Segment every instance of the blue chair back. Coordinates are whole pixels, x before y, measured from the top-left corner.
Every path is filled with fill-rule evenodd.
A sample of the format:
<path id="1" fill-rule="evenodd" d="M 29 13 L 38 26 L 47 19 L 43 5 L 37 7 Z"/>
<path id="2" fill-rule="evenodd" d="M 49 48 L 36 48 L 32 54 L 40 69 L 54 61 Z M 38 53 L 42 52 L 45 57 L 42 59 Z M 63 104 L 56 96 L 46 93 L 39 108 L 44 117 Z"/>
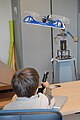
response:
<path id="1" fill-rule="evenodd" d="M 53 110 L 55 109 L 30 109 L 26 110 L 0 110 L 0 120 L 62 120 L 62 114 L 58 111 Z"/>

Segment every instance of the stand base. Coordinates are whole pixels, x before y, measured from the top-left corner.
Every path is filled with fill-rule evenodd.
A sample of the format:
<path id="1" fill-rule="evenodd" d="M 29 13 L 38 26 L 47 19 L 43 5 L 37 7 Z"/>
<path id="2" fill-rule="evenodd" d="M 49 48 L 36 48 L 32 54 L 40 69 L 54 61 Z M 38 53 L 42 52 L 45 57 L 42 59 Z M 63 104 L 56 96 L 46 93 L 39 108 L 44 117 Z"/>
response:
<path id="1" fill-rule="evenodd" d="M 63 56 L 59 56 L 55 57 L 57 59 L 61 60 L 72 59 L 72 57 L 67 55 Z"/>
<path id="2" fill-rule="evenodd" d="M 70 51 L 68 50 L 57 50 L 57 55 L 56 59 L 62 60 L 71 59 L 73 58 L 70 56 Z"/>

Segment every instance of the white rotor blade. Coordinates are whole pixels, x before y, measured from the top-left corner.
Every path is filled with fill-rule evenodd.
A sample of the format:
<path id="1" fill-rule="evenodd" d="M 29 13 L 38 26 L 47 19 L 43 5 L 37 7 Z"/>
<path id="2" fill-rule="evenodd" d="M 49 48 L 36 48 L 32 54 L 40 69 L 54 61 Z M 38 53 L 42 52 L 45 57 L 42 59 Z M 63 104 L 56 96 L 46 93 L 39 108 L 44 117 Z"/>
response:
<path id="1" fill-rule="evenodd" d="M 52 19 L 54 20 L 58 19 L 62 21 L 63 23 L 68 24 L 70 23 L 70 19 L 66 17 L 58 15 L 56 15 L 52 14 Z"/>

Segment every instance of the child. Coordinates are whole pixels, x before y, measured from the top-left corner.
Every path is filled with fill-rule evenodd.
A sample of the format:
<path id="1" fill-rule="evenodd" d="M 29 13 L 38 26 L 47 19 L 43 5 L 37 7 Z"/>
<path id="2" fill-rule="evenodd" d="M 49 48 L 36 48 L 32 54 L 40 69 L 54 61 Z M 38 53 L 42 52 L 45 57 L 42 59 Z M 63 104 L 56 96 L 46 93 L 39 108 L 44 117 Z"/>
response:
<path id="1" fill-rule="evenodd" d="M 13 101 L 5 106 L 4 106 L 3 110 L 7 110 L 10 109 L 8 110 L 25 109 L 45 109 L 52 108 L 55 102 L 54 98 L 53 96 L 53 99 L 51 95 L 46 95 L 49 97 L 45 97 L 47 96 L 41 93 L 38 93 L 39 79 L 39 75 L 37 71 L 33 68 L 26 68 L 24 69 L 23 69 L 19 71 L 18 71 L 14 74 L 12 79 L 11 84 L 15 93 L 17 96 Z M 41 84 L 43 84 L 43 86 L 48 86 L 48 82 L 46 82 Z"/>

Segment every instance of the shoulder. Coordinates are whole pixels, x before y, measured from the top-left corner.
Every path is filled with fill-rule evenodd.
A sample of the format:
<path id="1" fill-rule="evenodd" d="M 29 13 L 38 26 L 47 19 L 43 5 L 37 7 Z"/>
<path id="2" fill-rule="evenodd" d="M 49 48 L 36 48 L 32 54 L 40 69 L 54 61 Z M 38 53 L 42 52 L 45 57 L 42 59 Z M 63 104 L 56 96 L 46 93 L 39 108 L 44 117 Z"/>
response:
<path id="1" fill-rule="evenodd" d="M 39 97 L 38 101 L 40 105 L 40 108 L 44 108 L 42 109 L 47 108 L 45 109 L 49 108 L 49 101 L 47 97 L 43 94 L 42 93 L 38 93 Z"/>
<path id="2" fill-rule="evenodd" d="M 47 101 L 48 101 L 48 98 L 46 97 L 47 96 L 41 93 L 38 93 L 39 97 L 39 98 L 44 99 Z"/>
<path id="3" fill-rule="evenodd" d="M 13 106 L 13 102 L 11 102 L 9 103 L 3 107 L 3 110 L 11 110 L 9 109 L 13 108 L 14 104 Z"/>

